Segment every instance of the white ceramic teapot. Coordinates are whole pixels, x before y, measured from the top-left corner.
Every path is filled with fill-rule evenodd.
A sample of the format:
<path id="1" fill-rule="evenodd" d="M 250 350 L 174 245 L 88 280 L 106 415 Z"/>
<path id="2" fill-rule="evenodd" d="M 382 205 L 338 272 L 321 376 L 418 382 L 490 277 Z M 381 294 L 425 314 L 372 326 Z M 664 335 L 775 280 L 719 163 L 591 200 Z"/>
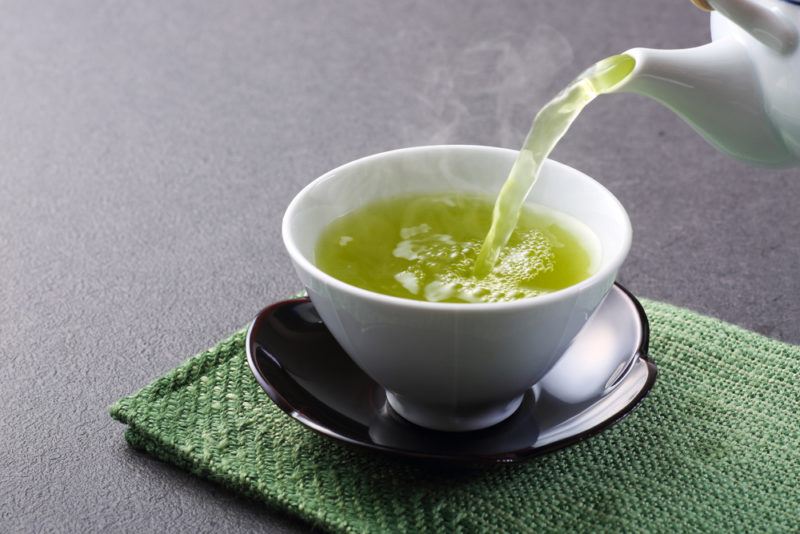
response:
<path id="1" fill-rule="evenodd" d="M 800 1 L 780 0 L 691 0 L 715 9 L 711 14 L 711 43 L 697 48 L 677 50 L 632 49 L 626 53 L 636 58 L 636 68 L 614 91 L 639 93 L 657 100 L 678 114 L 706 139 L 720 150 L 737 158 L 751 162 L 775 166 L 800 164 L 800 33 Z"/>

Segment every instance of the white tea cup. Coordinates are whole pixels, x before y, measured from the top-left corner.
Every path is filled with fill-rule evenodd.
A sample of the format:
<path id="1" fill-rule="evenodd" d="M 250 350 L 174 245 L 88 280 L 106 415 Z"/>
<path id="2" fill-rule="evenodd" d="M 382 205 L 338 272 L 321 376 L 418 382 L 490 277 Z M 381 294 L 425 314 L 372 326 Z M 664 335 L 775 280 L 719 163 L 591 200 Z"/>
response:
<path id="1" fill-rule="evenodd" d="M 517 151 L 484 146 L 429 146 L 395 150 L 359 159 L 328 172 L 304 188 L 290 204 L 284 216 L 282 230 L 284 242 L 298 275 L 326 326 L 352 359 L 372 378 L 387 390 L 387 399 L 392 408 L 409 421 L 428 428 L 450 431 L 476 430 L 496 424 L 512 414 L 520 404 L 524 394 L 552 368 L 608 292 L 630 247 L 632 233 L 629 218 L 619 201 L 597 181 L 572 168 L 548 159 L 527 201 L 540 204 L 572 217 L 589 230 L 596 268 L 590 277 L 570 287 L 536 297 L 501 303 L 435 303 L 388 296 L 352 286 L 323 272 L 315 264 L 315 248 L 322 231 L 334 220 L 369 203 L 401 195 L 452 191 L 497 195 L 516 157 Z"/>

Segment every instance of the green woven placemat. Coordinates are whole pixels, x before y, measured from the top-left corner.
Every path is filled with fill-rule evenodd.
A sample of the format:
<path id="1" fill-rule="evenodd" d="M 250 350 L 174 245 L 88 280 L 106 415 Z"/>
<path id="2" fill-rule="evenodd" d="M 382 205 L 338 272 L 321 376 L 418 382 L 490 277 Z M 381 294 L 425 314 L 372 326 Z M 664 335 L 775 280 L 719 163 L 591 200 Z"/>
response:
<path id="1" fill-rule="evenodd" d="M 410 532 L 631 531 L 664 532 L 684 531 L 797 532 L 800 525 L 800 347 L 784 344 L 707 317 L 660 303 L 644 301 L 652 329 L 650 352 L 661 373 L 651 393 L 627 419 L 598 435 L 569 448 L 525 463 L 473 471 L 450 472 L 394 461 L 373 453 L 362 453 L 341 446 L 306 429 L 275 407 L 262 391 L 247 368 L 243 330 L 198 355 L 134 395 L 120 400 L 110 408 L 112 416 L 128 425 L 126 439 L 137 448 L 331 530 L 351 532 L 402 531 Z"/>

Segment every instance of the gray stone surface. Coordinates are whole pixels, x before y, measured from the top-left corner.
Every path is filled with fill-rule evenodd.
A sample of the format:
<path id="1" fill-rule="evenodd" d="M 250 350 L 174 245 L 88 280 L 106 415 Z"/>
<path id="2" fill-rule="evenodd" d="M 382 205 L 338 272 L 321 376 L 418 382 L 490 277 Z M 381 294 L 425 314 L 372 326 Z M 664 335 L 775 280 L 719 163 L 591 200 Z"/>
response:
<path id="1" fill-rule="evenodd" d="M 301 187 L 327 169 L 360 156 L 397 147 L 444 142 L 518 146 L 536 109 L 565 82 L 596 59 L 634 46 L 675 47 L 699 45 L 707 39 L 706 17 L 683 0 L 566 2 L 562 0 L 395 2 L 317 1 L 145 2 L 50 2 L 0 1 L 0 436 L 0 532 L 307 530 L 307 526 L 131 450 L 122 439 L 123 428 L 108 417 L 106 407 L 247 322 L 262 306 L 298 288 L 278 236 L 282 210 Z M 616 193 L 631 213 L 636 240 L 620 280 L 637 294 L 689 307 L 789 342 L 799 342 L 800 172 L 754 169 L 716 153 L 666 110 L 641 97 L 613 95 L 589 108 L 554 156 L 594 176 Z"/>

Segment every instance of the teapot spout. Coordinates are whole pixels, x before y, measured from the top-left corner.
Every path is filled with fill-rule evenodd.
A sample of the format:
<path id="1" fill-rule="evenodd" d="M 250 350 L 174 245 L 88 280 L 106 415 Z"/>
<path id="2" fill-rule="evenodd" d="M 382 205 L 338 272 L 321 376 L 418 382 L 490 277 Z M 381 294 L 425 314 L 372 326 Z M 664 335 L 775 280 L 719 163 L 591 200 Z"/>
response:
<path id="1" fill-rule="evenodd" d="M 642 94 L 658 101 L 679 115 L 694 129 L 719 150 L 741 160 L 771 166 L 782 166 L 795 162 L 796 157 L 788 148 L 767 114 L 757 75 L 747 52 L 739 42 L 732 38 L 725 38 L 697 48 L 677 50 L 632 49 L 625 53 L 635 58 L 636 66 L 629 76 L 612 91 Z"/>

